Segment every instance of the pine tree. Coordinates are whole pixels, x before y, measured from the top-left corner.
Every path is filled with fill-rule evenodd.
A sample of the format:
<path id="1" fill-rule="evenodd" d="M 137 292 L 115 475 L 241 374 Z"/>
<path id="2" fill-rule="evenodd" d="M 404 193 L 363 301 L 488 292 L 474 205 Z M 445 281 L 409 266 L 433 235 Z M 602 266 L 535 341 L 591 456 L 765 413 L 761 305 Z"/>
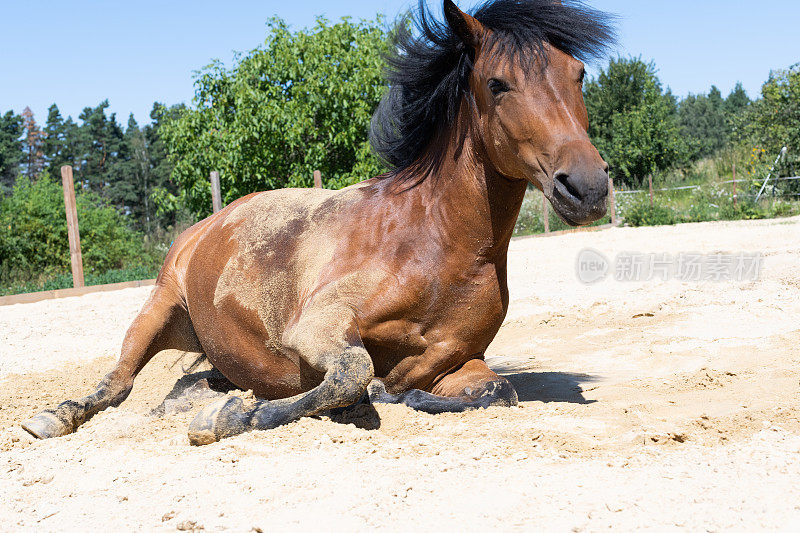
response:
<path id="1" fill-rule="evenodd" d="M 71 165 L 77 172 L 80 162 L 77 158 L 78 148 L 78 127 L 69 116 L 65 121 L 56 104 L 52 104 L 48 110 L 48 117 L 44 128 L 45 138 L 43 144 L 44 158 L 52 176 L 57 178 L 60 174 L 60 168 L 64 165 Z"/>
<path id="2" fill-rule="evenodd" d="M 743 87 L 741 82 L 737 82 L 737 84 L 728 96 L 724 104 L 727 115 L 736 115 L 741 113 L 747 109 L 751 103 L 750 99 Z"/>
<path id="3" fill-rule="evenodd" d="M 720 91 L 716 86 L 712 86 L 708 95 L 689 95 L 679 104 L 679 114 L 682 129 L 693 147 L 692 159 L 711 155 L 728 144 L 730 137 L 730 131 L 725 108 L 725 102 Z"/>
<path id="4" fill-rule="evenodd" d="M 162 198 L 178 198 L 180 190 L 177 184 L 173 181 L 172 176 L 174 166 L 168 158 L 168 150 L 161 134 L 161 128 L 165 121 L 175 120 L 185 109 L 185 104 L 179 104 L 168 107 L 156 101 L 150 113 L 151 123 L 143 128 L 144 134 L 147 142 L 150 167 L 150 199 L 153 200 L 153 196 L 158 196 Z M 156 206 L 154 201 L 150 204 L 159 223 L 162 227 L 174 225 L 179 214 L 179 205 L 175 204 L 169 209 L 163 209 L 163 203 Z"/>
<path id="5" fill-rule="evenodd" d="M 5 195 L 9 193 L 15 182 L 23 156 L 21 138 L 23 130 L 23 119 L 12 111 L 9 111 L 0 116 L 0 195 Z"/>
<path id="6" fill-rule="evenodd" d="M 111 186 L 115 176 L 114 167 L 119 157 L 119 153 L 122 146 L 123 133 L 121 126 L 117 123 L 115 114 L 106 115 L 106 110 L 109 106 L 108 100 L 104 100 L 96 108 L 86 107 L 78 117 L 82 122 L 78 131 L 78 143 L 79 150 L 77 157 L 81 162 L 77 177 L 85 186 L 101 195 L 119 207 L 123 207 L 120 198 L 115 198 L 113 193 L 115 188 Z"/>
<path id="7" fill-rule="evenodd" d="M 123 202 L 140 227 L 148 233 L 153 230 L 153 215 L 152 202 L 150 198 L 151 190 L 151 172 L 147 140 L 144 133 L 131 113 L 124 136 L 120 156 L 121 161 L 117 164 L 117 168 L 121 173 L 115 181 L 116 194 Z"/>

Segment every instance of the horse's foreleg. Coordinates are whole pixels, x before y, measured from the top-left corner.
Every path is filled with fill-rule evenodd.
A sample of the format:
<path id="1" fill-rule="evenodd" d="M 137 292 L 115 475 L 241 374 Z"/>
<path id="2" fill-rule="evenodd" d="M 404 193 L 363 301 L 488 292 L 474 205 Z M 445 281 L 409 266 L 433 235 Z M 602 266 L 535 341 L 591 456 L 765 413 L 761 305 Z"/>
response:
<path id="1" fill-rule="evenodd" d="M 494 406 L 514 406 L 518 404 L 517 393 L 509 381 L 490 370 L 483 360 L 475 359 L 464 364 L 457 370 L 447 375 L 434 386 L 431 392 L 414 389 L 398 394 L 388 394 L 383 383 L 377 380 L 373 381 L 368 388 L 369 398 L 372 403 L 382 403 L 403 404 L 413 409 L 433 414 L 448 412 L 458 412 Z"/>
<path id="2" fill-rule="evenodd" d="M 248 410 L 240 398 L 230 398 L 211 405 L 196 417 L 189 428 L 190 443 L 194 445 L 204 445 L 251 430 L 267 430 L 322 411 L 351 405 L 361 400 L 374 374 L 372 360 L 363 345 L 351 316 L 344 315 L 341 319 L 312 323 L 303 319 L 284 336 L 284 344 L 297 353 L 313 367 L 325 373 L 322 383 L 308 392 L 277 401 L 259 401 Z M 340 330 L 332 335 L 327 332 Z M 341 332 L 343 323 L 345 330 Z"/>
<path id="3" fill-rule="evenodd" d="M 92 393 L 82 398 L 65 401 L 53 409 L 45 411 L 24 422 L 21 426 L 35 437 L 42 439 L 62 436 L 72 433 L 83 423 L 99 412 L 109 407 L 116 407 L 128 397 L 135 377 L 153 356 L 163 349 L 173 348 L 188 351 L 201 351 L 192 328 L 188 314 L 174 291 L 161 286 L 157 286 L 126 334 L 118 363 L 112 371 L 103 378 Z"/>

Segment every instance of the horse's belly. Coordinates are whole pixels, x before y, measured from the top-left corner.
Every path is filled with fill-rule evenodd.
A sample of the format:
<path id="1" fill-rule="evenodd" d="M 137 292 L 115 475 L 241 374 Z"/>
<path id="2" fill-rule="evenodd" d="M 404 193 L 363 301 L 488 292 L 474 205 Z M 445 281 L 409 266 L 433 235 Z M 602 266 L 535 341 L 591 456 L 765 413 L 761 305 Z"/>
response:
<path id="1" fill-rule="evenodd" d="M 249 243 L 243 242 L 233 234 L 234 228 L 220 224 L 213 228 L 195 250 L 186 270 L 185 292 L 188 311 L 196 334 L 210 362 L 235 384 L 244 389 L 252 389 L 257 396 L 269 399 L 288 397 L 310 389 L 322 380 L 320 374 L 285 352 L 280 343 L 286 324 L 297 305 L 295 283 L 288 267 L 292 257 L 268 249 L 260 253 L 255 253 Z"/>

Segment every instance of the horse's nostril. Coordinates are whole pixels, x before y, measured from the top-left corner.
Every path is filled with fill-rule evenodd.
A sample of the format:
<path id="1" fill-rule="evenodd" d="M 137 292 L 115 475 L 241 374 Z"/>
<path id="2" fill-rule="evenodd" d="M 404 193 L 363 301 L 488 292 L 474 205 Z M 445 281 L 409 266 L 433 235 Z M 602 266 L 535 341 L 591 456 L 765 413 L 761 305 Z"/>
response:
<path id="1" fill-rule="evenodd" d="M 562 185 L 571 196 L 580 201 L 583 199 L 583 196 L 577 188 L 571 183 L 569 179 L 569 175 L 563 172 L 557 172 L 553 178 Z"/>

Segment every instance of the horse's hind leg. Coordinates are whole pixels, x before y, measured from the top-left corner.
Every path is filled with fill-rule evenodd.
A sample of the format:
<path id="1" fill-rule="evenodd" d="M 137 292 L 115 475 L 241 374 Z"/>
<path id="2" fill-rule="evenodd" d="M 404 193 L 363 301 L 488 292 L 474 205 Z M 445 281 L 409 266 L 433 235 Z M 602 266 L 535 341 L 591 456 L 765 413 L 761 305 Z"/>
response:
<path id="1" fill-rule="evenodd" d="M 109 407 L 116 407 L 128 397 L 135 377 L 154 355 L 162 350 L 170 348 L 197 352 L 201 351 L 187 312 L 177 291 L 162 285 L 158 285 L 130 327 L 123 342 L 120 359 L 112 371 L 103 378 L 92 393 L 82 398 L 65 401 L 52 410 L 47 410 L 24 422 L 21 426 L 32 435 L 41 439 L 62 436 L 74 432 L 78 427 L 97 413 Z"/>

